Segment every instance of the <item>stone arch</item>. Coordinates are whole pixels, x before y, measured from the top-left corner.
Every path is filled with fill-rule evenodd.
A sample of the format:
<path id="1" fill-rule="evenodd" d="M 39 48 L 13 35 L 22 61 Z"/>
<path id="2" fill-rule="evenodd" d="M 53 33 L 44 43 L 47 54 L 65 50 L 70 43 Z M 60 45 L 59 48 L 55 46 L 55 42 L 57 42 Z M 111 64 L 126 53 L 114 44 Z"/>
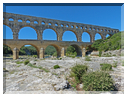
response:
<path id="1" fill-rule="evenodd" d="M 22 28 L 26 27 L 30 27 L 33 28 L 36 32 L 37 34 L 37 29 L 34 27 L 30 25 L 23 25 L 25 26 L 20 26 L 19 28 L 19 32 Z"/>
<path id="2" fill-rule="evenodd" d="M 45 49 L 50 45 L 54 47 L 56 49 L 57 53 L 57 57 L 60 57 L 61 55 L 61 50 L 59 46 L 55 44 L 50 44 L 46 46 Z"/>
<path id="3" fill-rule="evenodd" d="M 72 46 L 75 48 L 75 49 L 77 53 L 77 56 L 82 56 L 82 51 L 81 47 L 76 44 L 72 44 L 67 47 Z"/>
<path id="4" fill-rule="evenodd" d="M 13 38 L 13 34 L 14 34 L 12 29 L 9 25 L 5 24 L 3 24 L 3 39 L 5 35 L 6 37 L 7 32 L 6 34 L 6 27 L 4 30 L 4 26 L 9 28 L 10 31 L 8 32 L 11 32 L 12 36 L 12 40 Z"/>
<path id="5" fill-rule="evenodd" d="M 30 45 L 36 48 L 38 59 L 39 57 L 39 48 L 35 45 L 30 43 L 26 43 L 22 45 L 18 47 L 18 48 L 20 52 L 21 47 L 23 47 L 25 45 Z"/>
<path id="6" fill-rule="evenodd" d="M 7 18 L 9 22 L 10 20 L 8 19 L 13 19 L 14 22 L 14 17 L 8 17 L 9 18 Z"/>
<path id="7" fill-rule="evenodd" d="M 110 33 L 106 33 L 106 37 L 107 35 L 112 36 L 112 34 Z"/>
<path id="8" fill-rule="evenodd" d="M 94 40 L 97 33 L 98 34 L 101 36 L 101 39 L 105 38 L 104 37 L 100 32 L 96 32 L 94 36 Z"/>
<path id="9" fill-rule="evenodd" d="M 54 28 L 48 27 L 49 28 L 45 28 L 43 31 L 42 34 L 44 33 L 44 30 L 45 30 L 49 29 L 54 31 L 56 33 L 57 41 L 58 39 L 58 33 Z M 43 35 L 42 36 L 43 39 Z"/>
<path id="10" fill-rule="evenodd" d="M 4 23 L 3 24 L 3 25 L 8 26 L 11 30 L 12 32 L 12 29 L 8 24 Z"/>
<path id="11" fill-rule="evenodd" d="M 64 32 L 63 30 L 62 37 L 62 41 L 63 39 L 63 35 L 66 31 L 70 31 L 74 33 L 77 39 L 76 39 L 78 43 L 78 38 L 79 38 L 77 33 L 75 31 L 71 30 L 65 30 Z"/>
<path id="12" fill-rule="evenodd" d="M 22 28 L 29 27 L 33 29 L 36 33 L 36 34 L 38 37 L 37 29 L 36 31 L 35 27 L 28 25 L 23 25 L 25 26 L 20 26 L 18 34 L 18 36 Z M 37 36 L 36 38 L 37 40 Z"/>
<path id="13" fill-rule="evenodd" d="M 85 31 L 83 32 L 81 37 L 83 37 L 83 33 L 87 33 L 88 34 L 90 38 L 90 43 L 92 40 L 92 35 L 89 33 L 91 32 Z M 83 41 L 83 38 L 82 39 Z"/>

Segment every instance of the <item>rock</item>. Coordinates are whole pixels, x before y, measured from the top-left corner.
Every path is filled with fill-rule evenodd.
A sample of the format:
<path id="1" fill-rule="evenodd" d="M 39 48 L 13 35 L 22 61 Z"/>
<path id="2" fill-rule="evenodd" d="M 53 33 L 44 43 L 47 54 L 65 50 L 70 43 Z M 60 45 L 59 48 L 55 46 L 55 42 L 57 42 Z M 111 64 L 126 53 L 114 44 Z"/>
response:
<path id="1" fill-rule="evenodd" d="M 63 82 L 54 86 L 54 90 L 58 91 L 61 90 L 68 89 L 69 87 L 69 82 L 66 80 L 63 81 Z"/>
<path id="2" fill-rule="evenodd" d="M 33 63 L 33 65 L 36 65 L 36 63 Z"/>
<path id="3" fill-rule="evenodd" d="M 79 84 L 79 88 L 82 89 L 83 88 L 83 84 Z"/>

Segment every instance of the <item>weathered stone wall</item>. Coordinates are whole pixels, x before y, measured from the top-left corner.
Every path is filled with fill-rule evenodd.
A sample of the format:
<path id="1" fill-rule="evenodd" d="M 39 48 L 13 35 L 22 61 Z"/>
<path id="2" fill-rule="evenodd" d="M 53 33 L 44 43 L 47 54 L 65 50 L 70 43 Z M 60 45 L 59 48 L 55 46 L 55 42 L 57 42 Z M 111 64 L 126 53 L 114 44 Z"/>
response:
<path id="1" fill-rule="evenodd" d="M 101 35 L 102 39 L 105 39 L 107 34 L 112 35 L 115 33 L 119 32 L 119 30 L 117 29 L 113 29 L 108 27 L 104 27 L 100 26 L 92 25 L 85 24 L 72 22 L 57 20 L 44 18 L 31 16 L 21 15 L 20 14 L 6 13 L 4 11 L 3 16 L 3 24 L 8 26 L 9 27 L 10 27 L 13 33 L 13 39 L 18 39 L 18 34 L 21 28 L 26 27 L 31 27 L 36 31 L 37 35 L 37 39 L 39 40 L 43 40 L 42 37 L 43 34 L 42 34 L 45 29 L 51 29 L 55 31 L 57 35 L 57 39 L 58 41 L 62 41 L 62 37 L 64 32 L 66 31 L 70 31 L 74 32 L 77 38 L 77 42 L 81 42 L 82 40 L 82 36 L 83 32 L 87 32 L 90 36 L 90 42 L 94 42 L 95 34 L 98 33 Z M 10 19 L 14 20 L 12 21 L 8 20 Z M 28 20 L 29 22 L 29 23 L 27 22 Z"/>
<path id="2" fill-rule="evenodd" d="M 37 51 L 37 54 L 39 58 L 43 58 L 44 56 L 44 52 L 47 46 L 50 45 L 54 46 L 56 48 L 57 52 L 57 56 L 64 56 L 66 52 L 67 47 L 71 45 L 75 47 L 76 50 L 78 55 L 83 56 L 85 56 L 86 52 L 86 50 L 85 48 L 89 45 L 90 45 L 94 42 L 95 34 L 98 33 L 101 35 L 102 39 L 105 39 L 107 34 L 112 35 L 115 33 L 119 32 L 119 30 L 117 29 L 113 29 L 108 27 L 104 27 L 93 25 L 84 24 L 80 23 L 69 22 L 67 21 L 63 21 L 51 19 L 37 17 L 31 16 L 22 15 L 18 14 L 8 13 L 4 12 L 3 15 L 3 24 L 6 25 L 11 28 L 11 29 L 13 33 L 13 39 L 11 40 L 8 39 L 4 40 L 3 44 L 9 46 L 11 49 L 13 53 L 13 59 L 17 59 L 18 57 L 20 48 L 25 45 L 31 45 L 35 47 Z M 33 28 L 36 31 L 37 35 L 37 40 L 22 40 L 18 39 L 18 34 L 21 28 L 23 28 L 24 27 L 29 27 Z M 55 31 L 57 35 L 57 41 L 43 41 L 42 37 L 44 29 L 51 29 Z M 68 42 L 62 41 L 62 39 L 63 33 L 66 31 L 70 31 L 74 32 L 77 38 L 77 42 Z M 82 36 L 83 32 L 87 32 L 90 36 L 90 42 L 82 42 Z"/>

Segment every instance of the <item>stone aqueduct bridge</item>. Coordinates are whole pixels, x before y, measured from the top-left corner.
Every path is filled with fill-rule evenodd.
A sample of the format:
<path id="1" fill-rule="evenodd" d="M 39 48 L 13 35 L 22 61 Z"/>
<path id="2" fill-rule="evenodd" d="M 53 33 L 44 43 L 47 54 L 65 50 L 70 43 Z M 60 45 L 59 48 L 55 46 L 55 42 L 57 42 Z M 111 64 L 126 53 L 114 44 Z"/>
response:
<path id="1" fill-rule="evenodd" d="M 35 47 L 37 51 L 37 54 L 39 58 L 44 58 L 44 52 L 45 48 L 49 45 L 51 45 L 55 47 L 57 51 L 57 56 L 64 56 L 66 51 L 67 47 L 71 45 L 71 46 L 75 47 L 76 50 L 78 55 L 86 56 L 85 55 L 85 48 L 93 43 L 95 39 L 95 34 L 98 33 L 101 35 L 102 39 L 105 39 L 107 34 L 112 35 L 115 33 L 119 32 L 119 30 L 118 29 L 114 29 L 107 27 L 103 27 L 94 25 L 90 25 L 86 24 L 78 23 L 71 22 L 58 20 L 44 18 L 31 16 L 22 15 L 18 14 L 8 13 L 4 12 L 3 15 L 3 24 L 11 28 L 11 29 L 13 33 L 13 39 L 4 39 L 3 44 L 9 46 L 13 52 L 13 59 L 17 59 L 19 55 L 19 51 L 22 46 L 27 45 L 31 45 Z M 28 40 L 18 39 L 18 34 L 21 28 L 23 28 L 24 27 L 31 27 L 36 31 L 37 35 L 37 40 Z M 46 29 L 51 29 L 55 31 L 57 36 L 57 41 L 52 41 L 44 40 L 42 39 L 43 31 Z M 70 41 L 62 41 L 62 39 L 63 33 L 66 31 L 71 31 L 76 35 L 77 41 L 78 42 Z M 83 32 L 87 32 L 90 36 L 90 42 L 82 42 L 82 34 Z M 12 21 L 9 20 L 11 19 Z M 30 22 L 27 22 L 28 21 Z"/>

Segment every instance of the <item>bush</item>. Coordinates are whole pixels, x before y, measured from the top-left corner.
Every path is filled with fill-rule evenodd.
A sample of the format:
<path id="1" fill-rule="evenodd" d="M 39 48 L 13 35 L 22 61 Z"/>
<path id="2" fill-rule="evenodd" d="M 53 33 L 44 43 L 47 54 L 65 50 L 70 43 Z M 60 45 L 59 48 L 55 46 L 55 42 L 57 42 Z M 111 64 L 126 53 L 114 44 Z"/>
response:
<path id="1" fill-rule="evenodd" d="M 37 55 L 33 55 L 34 58 L 37 58 Z"/>
<path id="2" fill-rule="evenodd" d="M 108 70 L 112 70 L 112 65 L 111 64 L 107 64 L 103 63 L 104 64 L 100 64 L 101 68 L 101 70 L 105 70 L 104 71 Z"/>
<path id="3" fill-rule="evenodd" d="M 54 68 L 55 69 L 60 68 L 60 66 L 59 65 L 55 65 Z"/>
<path id="4" fill-rule="evenodd" d="M 103 50 L 99 50 L 99 57 L 101 57 L 102 51 Z"/>
<path id="5" fill-rule="evenodd" d="M 114 61 L 113 66 L 113 67 L 117 67 L 117 65 L 118 61 Z"/>
<path id="6" fill-rule="evenodd" d="M 26 66 L 29 62 L 29 60 L 25 60 L 24 63 Z"/>
<path id="7" fill-rule="evenodd" d="M 16 64 L 19 64 L 24 63 L 22 61 L 20 62 L 21 61 L 17 61 Z"/>
<path id="8" fill-rule="evenodd" d="M 92 72 L 85 74 L 82 76 L 83 84 L 83 89 L 86 91 L 109 91 L 114 90 L 114 85 L 112 84 L 114 84 L 113 80 L 109 74 L 109 73 L 104 72 L 100 71 L 102 72 L 95 71 L 97 72 Z"/>
<path id="9" fill-rule="evenodd" d="M 85 59 L 85 61 L 91 61 L 90 57 L 88 56 L 86 56 Z"/>
<path id="10" fill-rule="evenodd" d="M 84 65 L 77 64 L 77 65 L 71 68 L 71 71 L 74 76 L 75 76 L 75 81 L 76 79 L 77 83 L 80 83 L 81 82 L 81 78 L 83 74 L 87 72 L 88 68 L 88 66 Z"/>

